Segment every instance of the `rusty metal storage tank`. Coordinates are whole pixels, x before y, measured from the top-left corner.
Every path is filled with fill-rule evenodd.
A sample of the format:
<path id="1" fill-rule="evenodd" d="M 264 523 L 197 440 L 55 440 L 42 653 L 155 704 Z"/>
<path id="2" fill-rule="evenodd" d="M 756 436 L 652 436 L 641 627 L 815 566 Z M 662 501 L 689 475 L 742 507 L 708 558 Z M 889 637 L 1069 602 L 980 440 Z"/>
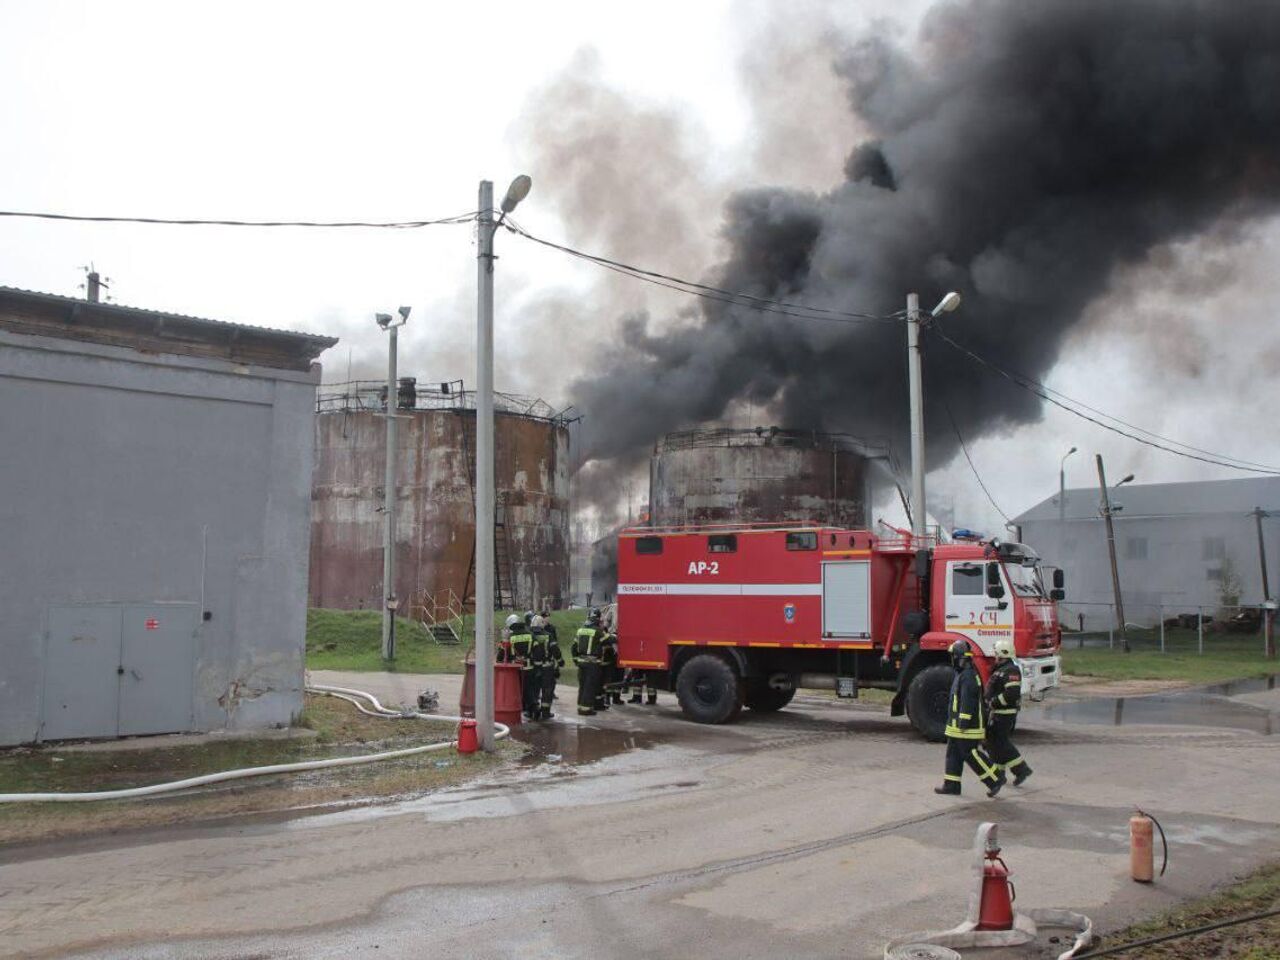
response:
<path id="1" fill-rule="evenodd" d="M 474 598 L 474 493 L 475 395 L 459 381 L 423 386 L 408 378 L 400 381 L 396 525 L 396 594 L 405 606 L 422 606 L 434 598 Z M 322 388 L 315 419 L 316 465 L 313 479 L 310 602 L 314 607 L 381 609 L 383 556 L 383 489 L 385 456 L 384 383 L 364 381 Z M 569 594 L 569 425 L 542 400 L 497 393 L 495 451 L 497 503 L 496 582 L 503 607 L 561 606 Z"/>
<path id="2" fill-rule="evenodd" d="M 867 527 L 872 494 L 870 468 L 872 458 L 884 458 L 884 451 L 849 435 L 775 428 L 695 430 L 669 434 L 656 444 L 650 465 L 650 518 L 654 526 L 717 523 L 740 523 L 809 520 L 854 528 Z"/>

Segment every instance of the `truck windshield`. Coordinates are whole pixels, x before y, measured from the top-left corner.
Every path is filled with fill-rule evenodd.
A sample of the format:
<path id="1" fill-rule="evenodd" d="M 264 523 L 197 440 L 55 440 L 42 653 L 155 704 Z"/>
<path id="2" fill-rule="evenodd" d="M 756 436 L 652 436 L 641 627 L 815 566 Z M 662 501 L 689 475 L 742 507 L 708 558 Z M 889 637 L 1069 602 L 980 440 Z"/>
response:
<path id="1" fill-rule="evenodd" d="M 1039 566 L 1035 565 L 1026 566 L 1015 563 L 1005 563 L 1005 569 L 1013 590 L 1020 596 L 1041 598 L 1046 599 L 1048 595 L 1045 589 Z"/>

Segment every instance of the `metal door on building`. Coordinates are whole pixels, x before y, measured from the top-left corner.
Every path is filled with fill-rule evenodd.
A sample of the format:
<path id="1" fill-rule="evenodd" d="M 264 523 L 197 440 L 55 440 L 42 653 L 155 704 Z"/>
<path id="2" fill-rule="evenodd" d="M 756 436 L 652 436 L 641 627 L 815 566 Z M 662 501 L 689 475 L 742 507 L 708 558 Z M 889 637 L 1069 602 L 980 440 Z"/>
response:
<path id="1" fill-rule="evenodd" d="M 41 738 L 50 740 L 115 736 L 118 728 L 118 670 L 120 663 L 122 608 L 117 605 L 102 606 L 51 607 L 45 655 Z"/>
<path id="2" fill-rule="evenodd" d="M 186 731 L 192 728 L 194 645 L 198 621 L 196 604 L 175 603 L 167 604 L 121 604 L 51 607 L 46 647 L 44 691 L 40 739 L 45 740 L 109 737 Z"/>
<path id="3" fill-rule="evenodd" d="M 864 638 L 870 636 L 869 571 L 871 565 L 867 561 L 823 562 L 823 635 L 830 637 L 851 637 Z"/>

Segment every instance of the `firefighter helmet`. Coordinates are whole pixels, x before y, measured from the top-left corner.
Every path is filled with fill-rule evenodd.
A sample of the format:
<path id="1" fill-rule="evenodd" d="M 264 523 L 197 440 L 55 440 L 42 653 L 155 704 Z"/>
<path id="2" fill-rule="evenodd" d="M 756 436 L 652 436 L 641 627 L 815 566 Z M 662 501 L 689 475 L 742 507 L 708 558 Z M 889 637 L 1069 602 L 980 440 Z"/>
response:
<path id="1" fill-rule="evenodd" d="M 523 616 L 524 621 L 526 625 L 531 626 L 533 621 L 534 615 L 533 611 L 526 611 Z"/>
<path id="2" fill-rule="evenodd" d="M 590 611 L 588 617 L 588 623 L 597 624 L 601 621 L 602 615 L 601 610 L 597 607 L 593 607 Z"/>
<path id="3" fill-rule="evenodd" d="M 1008 638 L 995 639 L 993 646 L 993 650 L 994 656 L 998 659 L 1013 659 L 1015 656 L 1015 648 L 1012 640 Z"/>
<path id="4" fill-rule="evenodd" d="M 952 665 L 957 671 L 963 668 L 966 657 L 971 659 L 973 655 L 970 643 L 964 639 L 958 639 L 949 647 L 949 652 Z"/>
<path id="5" fill-rule="evenodd" d="M 517 625 L 521 622 L 521 618 L 517 615 L 513 613 L 508 616 L 505 622 L 505 625 L 508 630 Z"/>

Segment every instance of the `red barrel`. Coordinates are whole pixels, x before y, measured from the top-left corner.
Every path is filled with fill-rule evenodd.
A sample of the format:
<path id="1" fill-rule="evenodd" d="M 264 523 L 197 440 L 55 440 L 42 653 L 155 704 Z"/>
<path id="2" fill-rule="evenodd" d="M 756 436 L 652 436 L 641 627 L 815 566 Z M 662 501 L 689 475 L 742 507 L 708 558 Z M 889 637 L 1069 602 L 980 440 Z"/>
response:
<path id="1" fill-rule="evenodd" d="M 494 720 L 510 727 L 519 726 L 522 721 L 522 670 L 518 664 L 499 663 L 494 665 Z M 465 664 L 465 672 L 460 698 L 460 714 L 464 717 L 475 717 L 474 662 L 468 659 Z"/>
<path id="2" fill-rule="evenodd" d="M 510 727 L 519 726 L 522 721 L 522 669 L 519 664 L 507 663 L 495 664 L 494 702 L 495 706 L 495 720 Z"/>

